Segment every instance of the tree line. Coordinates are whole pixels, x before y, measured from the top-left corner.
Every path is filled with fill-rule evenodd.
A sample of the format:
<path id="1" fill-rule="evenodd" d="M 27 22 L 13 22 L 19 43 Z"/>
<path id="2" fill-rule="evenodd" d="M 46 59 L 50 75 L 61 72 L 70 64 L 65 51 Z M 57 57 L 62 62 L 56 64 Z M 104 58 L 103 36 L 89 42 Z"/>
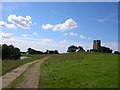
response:
<path id="1" fill-rule="evenodd" d="M 15 60 L 20 59 L 21 54 L 59 54 L 58 50 L 46 50 L 46 52 L 40 51 L 30 48 L 27 49 L 27 52 L 21 52 L 19 48 L 15 47 L 12 45 L 2 44 L 4 45 L 0 45 L 0 51 L 2 51 L 2 55 L 1 54 L 0 56 L 3 56 L 0 58 L 3 60 L 11 59 Z"/>
<path id="2" fill-rule="evenodd" d="M 27 51 L 28 54 L 59 54 L 58 50 L 46 50 L 46 52 L 40 51 L 34 50 L 36 49 L 28 48 Z"/>
<path id="3" fill-rule="evenodd" d="M 28 47 L 27 52 L 20 52 L 20 49 L 16 47 L 15 47 L 12 45 L 2 44 L 4 45 L 0 45 L 0 49 L 2 52 L 2 60 L 11 59 L 20 59 L 21 54 L 59 54 L 58 50 L 46 50 L 45 52 L 36 50 L 31 48 L 29 48 Z M 85 51 L 82 46 L 78 46 L 72 45 L 70 47 L 69 45 L 67 52 L 85 52 Z M 105 53 L 112 53 L 112 49 L 111 51 L 110 49 L 106 47 L 102 47 L 101 50 L 102 51 L 98 51 L 100 52 Z M 87 50 L 87 52 L 98 52 L 92 49 L 91 50 Z M 120 54 L 120 52 L 118 51 L 114 51 L 114 54 Z"/>
<path id="4" fill-rule="evenodd" d="M 69 45 L 67 52 L 85 52 L 85 51 L 82 46 L 78 46 L 72 45 L 70 47 Z M 101 48 L 100 46 L 100 50 L 96 50 L 92 49 L 86 51 L 88 52 L 95 52 L 108 53 L 112 53 L 112 50 L 110 48 L 102 46 Z M 118 51 L 114 51 L 114 54 L 120 54 L 120 52 Z"/>

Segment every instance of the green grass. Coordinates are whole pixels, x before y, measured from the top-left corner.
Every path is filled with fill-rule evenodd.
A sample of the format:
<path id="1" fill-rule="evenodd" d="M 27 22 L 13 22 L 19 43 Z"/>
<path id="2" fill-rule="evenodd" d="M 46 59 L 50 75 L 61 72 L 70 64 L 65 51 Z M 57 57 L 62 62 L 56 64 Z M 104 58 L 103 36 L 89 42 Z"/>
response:
<path id="1" fill-rule="evenodd" d="M 40 80 L 39 87 L 42 88 L 117 88 L 118 86 L 118 55 L 112 54 L 94 53 L 67 53 L 69 54 L 55 55 L 51 55 L 51 57 L 42 64 L 42 68 Z"/>
<path id="2" fill-rule="evenodd" d="M 21 74 L 21 75 L 17 77 L 14 81 L 12 81 L 10 85 L 7 86 L 7 88 L 17 89 L 15 88 L 22 83 L 25 79 L 24 77 L 24 73 Z"/>
<path id="3" fill-rule="evenodd" d="M 2 75 L 3 75 L 12 70 L 13 69 L 14 69 L 24 64 L 35 60 L 40 59 L 46 56 L 44 55 L 27 55 L 31 57 L 32 58 L 27 58 L 23 60 L 2 60 Z"/>

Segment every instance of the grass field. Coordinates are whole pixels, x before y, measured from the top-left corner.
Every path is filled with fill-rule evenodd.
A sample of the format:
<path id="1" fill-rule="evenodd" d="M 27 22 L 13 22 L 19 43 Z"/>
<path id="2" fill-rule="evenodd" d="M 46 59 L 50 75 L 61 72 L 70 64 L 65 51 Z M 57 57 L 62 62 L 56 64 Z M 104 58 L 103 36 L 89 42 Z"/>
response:
<path id="1" fill-rule="evenodd" d="M 39 87 L 42 88 L 117 88 L 118 86 L 118 55 L 112 54 L 94 53 L 70 53 L 66 54 L 56 55 L 51 55 L 51 57 L 42 64 L 42 68 L 40 80 Z"/>
<path id="2" fill-rule="evenodd" d="M 29 55 L 30 57 L 32 58 L 27 58 L 23 60 L 2 60 L 2 75 L 3 75 L 11 70 L 16 68 L 24 64 L 32 61 L 35 60 L 45 57 L 45 55 Z M 28 56 L 28 55 L 27 55 L 27 56 Z"/>

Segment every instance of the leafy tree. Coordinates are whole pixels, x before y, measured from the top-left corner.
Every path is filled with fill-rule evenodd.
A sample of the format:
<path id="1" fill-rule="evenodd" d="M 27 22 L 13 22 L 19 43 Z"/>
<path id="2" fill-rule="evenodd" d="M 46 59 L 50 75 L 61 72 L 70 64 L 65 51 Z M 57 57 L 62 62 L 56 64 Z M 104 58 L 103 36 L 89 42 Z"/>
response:
<path id="1" fill-rule="evenodd" d="M 120 54 L 120 52 L 118 51 L 114 51 L 114 54 Z"/>
<path id="2" fill-rule="evenodd" d="M 55 54 L 59 54 L 58 50 L 55 50 L 54 52 Z"/>
<path id="3" fill-rule="evenodd" d="M 100 52 L 107 53 L 112 53 L 112 49 L 111 51 L 110 48 L 102 46 L 100 49 Z"/>
<path id="4" fill-rule="evenodd" d="M 43 54 L 59 54 L 58 50 L 45 50 L 47 51 Z"/>
<path id="5" fill-rule="evenodd" d="M 37 51 L 31 48 L 28 48 L 28 54 L 43 54 L 43 52 L 41 51 Z"/>
<path id="6" fill-rule="evenodd" d="M 10 45 L 8 46 L 7 44 L 3 44 L 2 47 L 2 59 L 19 59 L 21 55 L 20 54 L 20 49 L 16 47 L 12 46 L 14 45 Z"/>
<path id="7" fill-rule="evenodd" d="M 78 52 L 84 52 L 85 51 L 82 46 L 79 46 L 78 48 Z"/>
<path id="8" fill-rule="evenodd" d="M 67 52 L 76 52 L 78 48 L 79 47 L 73 45 L 69 47 L 68 48 Z"/>

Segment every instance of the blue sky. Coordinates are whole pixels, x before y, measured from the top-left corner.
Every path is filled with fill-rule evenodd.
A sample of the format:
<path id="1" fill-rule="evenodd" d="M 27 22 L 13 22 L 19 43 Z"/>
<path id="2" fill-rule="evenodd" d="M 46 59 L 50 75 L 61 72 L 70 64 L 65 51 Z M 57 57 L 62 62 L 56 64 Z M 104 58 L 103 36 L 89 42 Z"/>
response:
<path id="1" fill-rule="evenodd" d="M 2 27 L 2 31 L 0 32 L 2 36 L 2 43 L 13 44 L 21 49 L 22 51 L 26 51 L 28 47 L 34 48 L 34 49 L 46 51 L 44 50 L 49 49 L 57 49 L 61 52 L 66 52 L 67 47 L 74 44 L 75 45 L 84 46 L 82 47 L 86 50 L 92 48 L 92 44 L 94 39 L 99 39 L 102 41 L 102 45 L 108 46 L 109 47 L 114 50 L 117 50 L 118 38 L 118 6 L 117 2 L 79 2 L 75 3 L 71 2 L 61 2 L 57 3 L 49 2 L 45 3 L 41 2 L 34 2 L 29 3 L 25 2 L 24 3 L 20 2 L 18 3 L 11 2 L 7 3 L 2 3 L 2 8 L 0 8 L 2 11 L 2 18 L 0 18 L 0 26 Z"/>

